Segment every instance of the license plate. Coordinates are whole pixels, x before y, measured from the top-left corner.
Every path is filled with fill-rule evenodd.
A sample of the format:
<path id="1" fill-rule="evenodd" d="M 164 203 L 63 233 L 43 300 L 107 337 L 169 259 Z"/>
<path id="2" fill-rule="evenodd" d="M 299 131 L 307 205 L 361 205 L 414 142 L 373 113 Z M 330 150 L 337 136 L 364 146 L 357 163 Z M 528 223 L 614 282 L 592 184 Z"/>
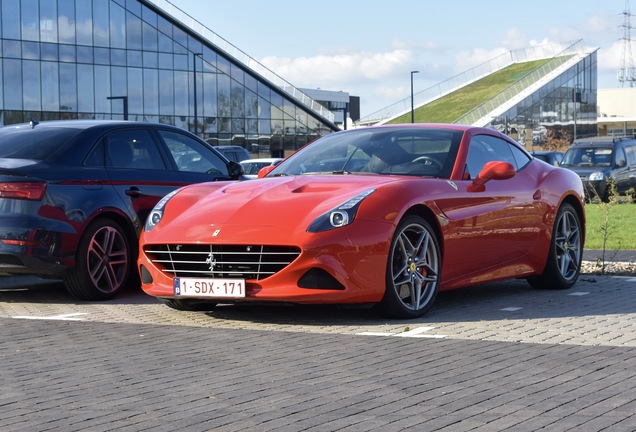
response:
<path id="1" fill-rule="evenodd" d="M 245 279 L 217 279 L 195 278 L 175 278 L 173 283 L 175 296 L 188 297 L 223 298 L 245 298 Z"/>

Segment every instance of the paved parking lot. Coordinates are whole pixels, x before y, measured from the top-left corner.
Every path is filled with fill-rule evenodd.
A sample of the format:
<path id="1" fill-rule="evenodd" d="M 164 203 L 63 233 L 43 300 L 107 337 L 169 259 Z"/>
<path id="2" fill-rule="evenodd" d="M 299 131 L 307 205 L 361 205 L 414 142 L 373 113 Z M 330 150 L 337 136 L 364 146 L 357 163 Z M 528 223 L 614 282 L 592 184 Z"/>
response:
<path id="1" fill-rule="evenodd" d="M 378 318 L 371 310 L 357 308 L 268 306 L 260 305 L 222 306 L 209 313 L 176 312 L 133 289 L 112 302 L 80 303 L 67 296 L 61 284 L 26 278 L 4 278 L 0 290 L 0 377 L 4 389 L 0 396 L 0 430 L 120 430 L 389 431 L 395 430 L 462 431 L 536 430 L 635 431 L 636 423 L 636 277 L 583 276 L 573 289 L 562 291 L 536 291 L 520 280 L 443 293 L 426 317 L 409 321 L 389 321 Z"/>

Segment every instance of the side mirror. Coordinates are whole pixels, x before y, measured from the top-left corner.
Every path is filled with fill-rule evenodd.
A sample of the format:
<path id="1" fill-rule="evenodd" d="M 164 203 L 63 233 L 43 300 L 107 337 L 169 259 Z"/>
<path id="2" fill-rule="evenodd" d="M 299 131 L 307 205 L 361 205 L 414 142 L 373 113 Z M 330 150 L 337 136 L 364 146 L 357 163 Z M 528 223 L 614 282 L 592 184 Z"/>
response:
<path id="1" fill-rule="evenodd" d="M 273 165 L 269 165 L 260 169 L 257 176 L 259 179 L 264 177 L 266 176 L 277 167 Z"/>
<path id="2" fill-rule="evenodd" d="M 511 178 L 517 173 L 513 165 L 507 162 L 499 161 L 492 161 L 485 164 L 484 167 L 474 180 L 472 184 L 468 186 L 468 192 L 481 192 L 485 190 L 485 183 L 491 180 L 503 180 Z"/>
<path id="3" fill-rule="evenodd" d="M 244 174 L 244 170 L 242 164 L 241 166 L 238 162 L 232 161 L 230 161 L 228 165 L 228 170 L 230 178 L 234 179 L 238 179 Z"/>

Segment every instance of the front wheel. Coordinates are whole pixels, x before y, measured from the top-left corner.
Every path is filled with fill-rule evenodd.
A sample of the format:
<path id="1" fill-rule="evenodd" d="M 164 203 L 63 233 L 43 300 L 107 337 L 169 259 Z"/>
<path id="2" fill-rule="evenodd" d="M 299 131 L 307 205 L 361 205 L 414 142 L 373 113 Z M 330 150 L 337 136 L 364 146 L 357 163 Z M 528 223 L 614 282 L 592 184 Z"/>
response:
<path id="1" fill-rule="evenodd" d="M 439 244 L 436 234 L 428 222 L 419 216 L 409 215 L 400 222 L 396 230 L 389 252 L 386 275 L 386 290 L 383 298 L 377 306 L 378 311 L 385 316 L 404 319 L 421 317 L 432 305 L 436 297 L 440 283 L 441 265 L 441 256 Z"/>
<path id="2" fill-rule="evenodd" d="M 76 267 L 68 272 L 64 280 L 68 292 L 75 297 L 84 300 L 107 300 L 115 297 L 125 287 L 132 272 L 132 252 L 129 239 L 121 226 L 113 220 L 108 218 L 102 218 L 96 220 L 88 226 L 80 241 L 77 256 Z"/>
<path id="3" fill-rule="evenodd" d="M 532 287 L 540 289 L 568 289 L 576 282 L 580 273 L 582 259 L 583 239 L 582 225 L 578 214 L 572 205 L 564 203 L 559 210 L 554 224 L 547 262 L 543 274 L 527 279 Z"/>

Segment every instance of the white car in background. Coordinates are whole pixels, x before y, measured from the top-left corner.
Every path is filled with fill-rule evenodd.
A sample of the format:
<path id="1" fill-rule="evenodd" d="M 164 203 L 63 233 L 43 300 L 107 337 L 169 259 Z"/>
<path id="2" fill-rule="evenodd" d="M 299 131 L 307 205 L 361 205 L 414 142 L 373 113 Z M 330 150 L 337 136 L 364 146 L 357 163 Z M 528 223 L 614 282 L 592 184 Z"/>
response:
<path id="1" fill-rule="evenodd" d="M 272 165 L 276 165 L 284 159 L 281 158 L 262 158 L 258 159 L 250 159 L 241 161 L 240 163 L 243 167 L 245 177 L 253 179 L 257 178 L 258 172 L 263 168 Z"/>

